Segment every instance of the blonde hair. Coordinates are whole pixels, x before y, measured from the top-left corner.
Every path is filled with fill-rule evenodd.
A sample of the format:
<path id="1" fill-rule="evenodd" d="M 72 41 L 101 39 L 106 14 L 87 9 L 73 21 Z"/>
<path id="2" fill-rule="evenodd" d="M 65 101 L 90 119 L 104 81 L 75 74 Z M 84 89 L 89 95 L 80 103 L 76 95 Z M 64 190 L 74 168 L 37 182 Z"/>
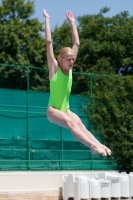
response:
<path id="1" fill-rule="evenodd" d="M 64 57 L 68 55 L 74 55 L 74 54 L 73 50 L 69 47 L 65 47 L 61 49 L 58 56 L 58 61 L 61 66 L 60 61 L 60 60 L 63 56 Z"/>

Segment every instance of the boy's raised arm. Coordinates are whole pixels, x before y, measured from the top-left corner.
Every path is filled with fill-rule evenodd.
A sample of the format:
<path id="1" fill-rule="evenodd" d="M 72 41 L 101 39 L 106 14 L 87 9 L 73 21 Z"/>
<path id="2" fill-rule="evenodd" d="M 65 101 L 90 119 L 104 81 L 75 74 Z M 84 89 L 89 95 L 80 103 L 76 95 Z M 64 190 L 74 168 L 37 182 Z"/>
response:
<path id="1" fill-rule="evenodd" d="M 80 43 L 77 29 L 75 22 L 75 20 L 72 13 L 69 11 L 67 11 L 66 14 L 68 20 L 70 24 L 72 32 L 72 37 L 73 47 L 72 48 L 75 54 L 76 57 L 77 55 Z"/>
<path id="2" fill-rule="evenodd" d="M 47 56 L 47 60 L 49 69 L 53 71 L 56 66 L 57 68 L 57 62 L 55 58 L 54 59 L 54 55 L 52 41 L 50 26 L 50 17 L 48 13 L 47 14 L 46 10 L 43 9 L 43 14 L 45 18 L 45 32 L 46 40 Z"/>

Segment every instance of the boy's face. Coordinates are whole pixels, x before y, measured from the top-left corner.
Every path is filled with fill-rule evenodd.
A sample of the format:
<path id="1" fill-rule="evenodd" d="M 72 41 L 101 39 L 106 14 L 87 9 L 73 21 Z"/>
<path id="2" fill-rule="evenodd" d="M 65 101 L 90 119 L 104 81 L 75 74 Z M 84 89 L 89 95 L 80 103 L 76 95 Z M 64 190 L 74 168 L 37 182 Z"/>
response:
<path id="1" fill-rule="evenodd" d="M 73 65 L 75 61 L 75 56 L 73 54 L 70 54 L 66 55 L 66 56 L 61 58 L 61 62 L 63 67 L 68 70 L 72 69 Z"/>

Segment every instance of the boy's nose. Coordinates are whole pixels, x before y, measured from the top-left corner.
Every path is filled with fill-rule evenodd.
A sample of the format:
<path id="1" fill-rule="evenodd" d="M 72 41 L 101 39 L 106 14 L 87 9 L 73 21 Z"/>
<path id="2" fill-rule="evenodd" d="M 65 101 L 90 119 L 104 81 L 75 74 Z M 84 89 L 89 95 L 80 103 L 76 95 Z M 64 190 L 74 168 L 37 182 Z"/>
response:
<path id="1" fill-rule="evenodd" d="M 74 62 L 72 58 L 71 61 L 72 64 Z"/>

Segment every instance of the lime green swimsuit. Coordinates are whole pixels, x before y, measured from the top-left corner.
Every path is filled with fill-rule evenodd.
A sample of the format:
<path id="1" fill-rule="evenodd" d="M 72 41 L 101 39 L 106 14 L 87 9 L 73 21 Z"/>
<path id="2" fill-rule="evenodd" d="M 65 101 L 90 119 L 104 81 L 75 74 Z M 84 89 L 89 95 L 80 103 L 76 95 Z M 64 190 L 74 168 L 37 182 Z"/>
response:
<path id="1" fill-rule="evenodd" d="M 61 69 L 59 66 L 58 69 L 56 73 L 52 79 L 50 81 L 50 97 L 48 105 L 49 107 L 50 105 L 61 111 L 66 112 L 69 107 L 69 98 L 71 90 L 72 82 L 72 70 L 69 71 L 69 75 L 67 76 L 63 74 Z"/>

